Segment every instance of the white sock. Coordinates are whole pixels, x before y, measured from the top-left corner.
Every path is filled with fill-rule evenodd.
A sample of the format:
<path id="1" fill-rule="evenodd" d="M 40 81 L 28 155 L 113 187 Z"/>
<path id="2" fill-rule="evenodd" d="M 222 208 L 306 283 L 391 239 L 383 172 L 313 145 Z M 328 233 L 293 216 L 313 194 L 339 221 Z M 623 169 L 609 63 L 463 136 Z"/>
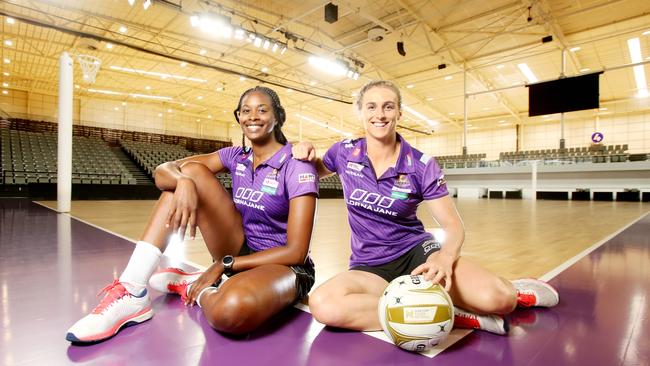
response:
<path id="1" fill-rule="evenodd" d="M 162 254 L 159 248 L 149 243 L 142 241 L 138 241 L 127 265 L 120 277 L 119 280 L 132 295 L 140 295 L 145 288 L 149 279 L 157 267 Z"/>

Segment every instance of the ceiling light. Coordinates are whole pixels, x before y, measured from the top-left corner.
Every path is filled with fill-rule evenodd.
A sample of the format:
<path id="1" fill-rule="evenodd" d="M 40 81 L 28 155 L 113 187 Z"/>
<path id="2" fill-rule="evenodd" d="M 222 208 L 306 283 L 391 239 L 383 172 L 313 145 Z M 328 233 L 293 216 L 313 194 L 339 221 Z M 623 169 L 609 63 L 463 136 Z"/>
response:
<path id="1" fill-rule="evenodd" d="M 455 112 L 449 112 L 448 114 L 451 116 L 455 115 Z"/>
<path id="2" fill-rule="evenodd" d="M 152 5 L 152 0 L 145 0 L 143 3 L 143 9 L 146 10 Z"/>
<path id="3" fill-rule="evenodd" d="M 239 28 L 236 28 L 234 34 L 234 38 L 238 40 L 243 40 L 245 36 L 245 32 L 243 29 Z"/>
<path id="4" fill-rule="evenodd" d="M 147 90 L 151 90 L 151 87 L 149 86 L 145 86 L 146 91 Z"/>
<path id="5" fill-rule="evenodd" d="M 180 67 L 186 67 L 188 65 L 187 62 L 181 62 L 180 65 Z"/>
<path id="6" fill-rule="evenodd" d="M 212 115 L 208 115 L 208 119 L 212 119 Z"/>
<path id="7" fill-rule="evenodd" d="M 119 111 L 119 107 L 114 107 L 114 109 L 115 111 Z"/>
<path id="8" fill-rule="evenodd" d="M 135 0 L 127 0 L 130 6 L 134 6 L 135 2 Z"/>
<path id="9" fill-rule="evenodd" d="M 426 99 L 427 101 L 431 101 L 435 99 L 432 97 L 427 97 Z"/>
<path id="10" fill-rule="evenodd" d="M 644 35 L 650 35 L 650 30 L 646 31 L 645 31 L 641 34 Z"/>
<path id="11" fill-rule="evenodd" d="M 7 95 L 8 93 L 8 91 L 6 90 L 2 90 L 2 94 Z"/>
<path id="12" fill-rule="evenodd" d="M 601 111 L 605 111 L 609 109 L 606 107 L 602 107 L 598 109 Z"/>
<path id="13" fill-rule="evenodd" d="M 261 71 L 264 73 L 267 73 L 269 71 L 268 67 L 264 66 L 266 67 L 262 67 Z"/>
<path id="14" fill-rule="evenodd" d="M 646 77 L 643 65 L 638 65 L 633 67 L 633 69 L 637 90 L 637 97 L 643 98 L 644 97 L 648 97 L 650 94 L 648 91 L 646 80 Z M 639 38 L 635 38 L 627 40 L 630 55 L 632 63 L 639 63 L 643 61 L 643 58 L 641 52 L 641 48 Z"/>
<path id="15" fill-rule="evenodd" d="M 9 87 L 9 84 L 7 82 L 3 82 L 2 85 L 2 86 L 6 88 L 7 87 Z"/>
<path id="16" fill-rule="evenodd" d="M 77 89 L 80 89 L 80 86 L 78 85 L 73 86 Z"/>
<path id="17" fill-rule="evenodd" d="M 99 89 L 94 89 L 90 88 L 92 89 L 87 89 L 88 92 L 95 93 L 110 95 L 120 95 L 125 96 L 123 95 L 129 96 L 135 98 L 143 98 L 159 100 L 166 100 L 171 101 L 173 98 L 165 96 L 148 95 L 135 93 L 126 93 L 109 90 Z"/>
<path id="18" fill-rule="evenodd" d="M 190 16 L 190 22 L 192 27 L 200 28 L 204 32 L 219 37 L 228 38 L 232 38 L 233 28 L 230 18 L 221 14 L 205 13 Z"/>
<path id="19" fill-rule="evenodd" d="M 310 56 L 308 59 L 310 65 L 318 69 L 323 72 L 339 76 L 345 76 L 351 79 L 357 80 L 359 76 L 359 72 L 349 67 L 345 61 L 339 59 L 335 60 L 331 60 L 327 58 L 315 56 Z"/>
<path id="20" fill-rule="evenodd" d="M 196 119 L 196 122 L 201 122 L 201 119 Z"/>
<path id="21" fill-rule="evenodd" d="M 268 39 L 264 41 L 263 48 L 264 50 L 268 50 L 271 44 L 269 40 Z"/>
<path id="22" fill-rule="evenodd" d="M 309 84 L 312 86 L 315 86 L 317 83 L 318 82 L 312 80 L 312 82 L 311 80 Z"/>
<path id="23" fill-rule="evenodd" d="M 185 103 L 180 104 L 184 107 L 188 104 L 186 103 Z"/>
<path id="24" fill-rule="evenodd" d="M 402 106 L 404 110 L 417 117 L 416 119 L 426 122 L 429 126 L 434 127 L 438 125 L 439 124 L 437 121 L 429 119 L 429 118 L 412 108 L 404 104 Z"/>
<path id="25" fill-rule="evenodd" d="M 203 98 L 203 96 L 199 96 L 198 95 L 197 100 L 202 100 Z"/>
<path id="26" fill-rule="evenodd" d="M 204 55 L 208 52 L 204 49 L 201 49 L 199 52 L 200 55 Z"/>
<path id="27" fill-rule="evenodd" d="M 125 33 L 127 32 L 127 28 L 124 26 L 120 26 L 119 28 L 119 32 L 124 34 Z"/>
<path id="28" fill-rule="evenodd" d="M 291 93 L 293 90 L 291 88 L 287 88 L 286 92 L 287 90 L 287 93 Z"/>
<path id="29" fill-rule="evenodd" d="M 173 110 L 172 109 L 168 109 L 167 112 L 169 113 L 173 113 Z"/>
<path id="30" fill-rule="evenodd" d="M 106 47 L 107 49 L 111 49 L 113 48 L 113 44 L 109 43 L 106 43 Z"/>
<path id="31" fill-rule="evenodd" d="M 413 84 L 409 84 L 406 86 L 408 89 L 411 89 L 415 86 Z"/>
<path id="32" fill-rule="evenodd" d="M 538 79 L 526 63 L 521 63 L 517 65 L 517 66 L 527 79 L 530 83 L 534 83 L 538 81 Z"/>
<path id="33" fill-rule="evenodd" d="M 575 52 L 581 50 L 581 47 L 577 46 L 575 47 L 573 47 L 568 50 L 571 52 Z"/>
<path id="34" fill-rule="evenodd" d="M 117 66 L 112 65 L 109 69 L 139 74 L 149 76 L 159 77 L 163 79 L 170 78 L 181 80 L 184 80 L 204 83 L 208 80 L 199 78 L 189 77 L 173 74 L 168 74 L 137 69 L 128 68 Z"/>
<path id="35" fill-rule="evenodd" d="M 162 113 L 158 113 L 158 117 L 162 117 Z"/>
<path id="36" fill-rule="evenodd" d="M 272 52 L 275 53 L 279 47 L 278 43 L 275 43 L 274 41 L 272 48 Z"/>
<path id="37" fill-rule="evenodd" d="M 450 80 L 454 77 L 450 75 L 446 76 L 445 75 L 444 80 Z"/>
<path id="38" fill-rule="evenodd" d="M 15 24 L 15 19 L 10 17 L 7 17 L 6 20 L 7 23 L 11 25 Z"/>
<path id="39" fill-rule="evenodd" d="M 262 38 L 256 36 L 253 42 L 254 46 L 258 48 L 262 45 Z"/>
<path id="40" fill-rule="evenodd" d="M 120 103 L 123 105 L 121 106 L 125 106 L 128 104 L 125 102 Z"/>
<path id="41" fill-rule="evenodd" d="M 506 66 L 502 64 L 498 65 L 495 67 L 498 69 L 502 69 Z"/>
<path id="42" fill-rule="evenodd" d="M 3 75 L 6 76 L 10 76 L 10 73 L 8 72 L 3 72 Z"/>
<path id="43" fill-rule="evenodd" d="M 246 77 L 242 76 L 240 76 L 239 81 L 245 81 L 246 79 Z"/>
<path id="44" fill-rule="evenodd" d="M 580 69 L 580 72 L 586 72 L 592 70 L 589 68 L 584 68 Z"/>
<path id="45" fill-rule="evenodd" d="M 4 44 L 9 47 L 13 46 L 13 41 L 11 40 L 6 40 L 5 39 Z"/>
<path id="46" fill-rule="evenodd" d="M 5 64 L 10 64 L 11 63 L 10 59 L 6 58 L 3 60 Z"/>

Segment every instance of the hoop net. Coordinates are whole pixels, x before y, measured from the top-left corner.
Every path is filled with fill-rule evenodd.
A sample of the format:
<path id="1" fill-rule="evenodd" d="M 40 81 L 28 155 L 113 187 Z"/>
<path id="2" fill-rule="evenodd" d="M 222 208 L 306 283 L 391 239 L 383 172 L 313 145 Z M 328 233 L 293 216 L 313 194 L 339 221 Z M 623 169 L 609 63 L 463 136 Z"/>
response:
<path id="1" fill-rule="evenodd" d="M 101 65 L 101 61 L 99 58 L 89 55 L 78 55 L 76 58 L 81 68 L 83 75 L 83 80 L 85 83 L 92 84 L 95 82 L 96 75 Z"/>

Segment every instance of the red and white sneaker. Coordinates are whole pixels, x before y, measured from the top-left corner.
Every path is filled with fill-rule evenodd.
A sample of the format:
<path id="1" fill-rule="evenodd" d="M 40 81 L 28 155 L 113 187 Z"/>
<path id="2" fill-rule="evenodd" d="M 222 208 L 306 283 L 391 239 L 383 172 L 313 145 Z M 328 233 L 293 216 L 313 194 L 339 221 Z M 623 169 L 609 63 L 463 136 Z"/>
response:
<path id="1" fill-rule="evenodd" d="M 508 333 L 509 329 L 509 324 L 506 318 L 500 315 L 478 315 L 461 309 L 455 306 L 454 311 L 454 328 L 473 329 L 483 330 L 500 335 L 504 335 Z"/>
<path id="2" fill-rule="evenodd" d="M 535 306 L 540 307 L 551 307 L 556 306 L 559 302 L 559 294 L 553 287 L 546 282 L 534 279 L 521 279 L 512 281 L 512 283 L 517 292 L 517 305 L 521 307 L 531 307 Z"/>
<path id="3" fill-rule="evenodd" d="M 82 343 L 97 342 L 111 337 L 116 334 L 124 327 L 143 322 L 149 319 L 153 316 L 153 311 L 151 306 L 151 302 L 146 289 L 138 296 L 129 293 L 119 280 L 115 279 L 112 283 L 106 286 L 98 295 L 100 295 L 105 292 L 106 294 L 97 307 L 90 313 L 75 323 L 67 332 L 66 339 L 71 342 Z"/>
<path id="4" fill-rule="evenodd" d="M 152 275 L 149 281 L 150 286 L 157 291 L 164 293 L 174 293 L 180 295 L 183 302 L 185 302 L 187 296 L 186 291 L 188 285 L 198 279 L 203 272 L 196 272 L 190 273 L 178 268 L 166 268 L 166 269 L 159 271 Z"/>

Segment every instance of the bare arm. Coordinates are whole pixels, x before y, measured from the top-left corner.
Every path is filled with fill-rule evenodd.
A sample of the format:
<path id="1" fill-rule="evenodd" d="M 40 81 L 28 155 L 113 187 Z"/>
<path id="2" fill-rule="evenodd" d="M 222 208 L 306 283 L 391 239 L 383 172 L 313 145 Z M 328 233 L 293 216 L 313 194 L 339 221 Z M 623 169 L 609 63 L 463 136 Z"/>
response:
<path id="1" fill-rule="evenodd" d="M 218 153 L 214 151 L 213 153 L 207 154 L 196 155 L 173 161 L 164 163 L 157 166 L 154 172 L 154 178 L 156 186 L 161 190 L 174 190 L 176 187 L 179 179 L 190 179 L 187 175 L 182 174 L 181 169 L 182 165 L 189 162 L 195 162 L 203 164 L 215 174 L 225 170 Z"/>

